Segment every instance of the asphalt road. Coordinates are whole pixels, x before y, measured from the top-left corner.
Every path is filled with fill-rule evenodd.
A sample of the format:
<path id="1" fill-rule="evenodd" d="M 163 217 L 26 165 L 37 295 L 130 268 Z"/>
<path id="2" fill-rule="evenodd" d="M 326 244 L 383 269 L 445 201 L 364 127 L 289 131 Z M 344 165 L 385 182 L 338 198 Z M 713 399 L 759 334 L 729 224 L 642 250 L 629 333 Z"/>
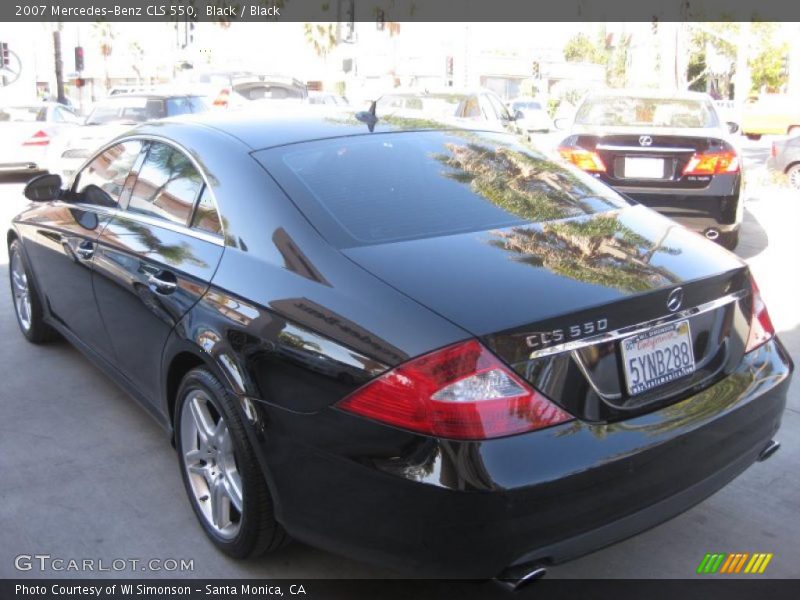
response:
<path id="1" fill-rule="evenodd" d="M 141 571 L 142 566 L 97 575 L 125 577 L 182 576 L 212 578 L 266 577 L 361 578 L 404 576 L 294 543 L 277 554 L 240 563 L 222 556 L 204 536 L 184 495 L 175 454 L 161 430 L 138 406 L 80 354 L 64 342 L 42 347 L 26 344 L 17 328 L 8 291 L 1 291 L 0 296 L 0 527 L 0 577 L 42 577 L 38 570 L 16 571 L 13 560 L 19 554 L 45 554 L 66 559 L 102 559 L 109 565 L 113 559 L 193 559 L 193 572 Z M 800 478 L 796 475 L 800 457 L 800 378 L 795 378 L 779 438 L 784 446 L 771 460 L 755 465 L 717 494 L 679 517 L 624 542 L 550 570 L 549 577 L 592 578 L 685 578 L 695 576 L 695 569 L 706 552 L 774 552 L 774 557 L 763 577 L 800 577 Z M 763 165 L 770 147 L 767 140 L 742 143 L 747 171 L 746 216 L 738 253 L 751 264 L 780 335 L 796 362 L 800 362 L 800 287 L 797 262 L 800 252 L 800 194 L 769 184 Z M 0 183 L 0 220 L 4 223 L 23 206 L 20 181 Z M 7 258 L 4 246 L 0 252 L 0 273 L 7 282 Z M 82 573 L 49 570 L 44 575 L 74 577 Z"/>

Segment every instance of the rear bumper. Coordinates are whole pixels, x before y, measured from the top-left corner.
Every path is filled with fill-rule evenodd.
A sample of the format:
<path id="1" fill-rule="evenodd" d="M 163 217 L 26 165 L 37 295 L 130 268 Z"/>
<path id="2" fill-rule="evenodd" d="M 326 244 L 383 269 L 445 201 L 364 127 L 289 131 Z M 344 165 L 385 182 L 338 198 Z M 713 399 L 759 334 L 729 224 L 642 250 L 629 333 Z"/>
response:
<path id="1" fill-rule="evenodd" d="M 740 175 L 716 175 L 707 187 L 699 189 L 617 186 L 613 188 L 640 203 L 653 209 L 695 231 L 703 233 L 712 228 L 724 233 L 737 231 L 742 220 L 743 211 L 740 199 Z"/>
<path id="2" fill-rule="evenodd" d="M 457 442 L 427 438 L 389 428 L 330 409 L 311 415 L 298 415 L 261 405 L 267 426 L 260 437 L 259 451 L 277 504 L 278 516 L 292 536 L 329 550 L 427 575 L 478 578 L 497 576 L 505 567 L 532 561 L 561 562 L 638 533 L 678 514 L 715 492 L 753 463 L 780 426 L 792 363 L 777 339 L 746 356 L 739 368 L 725 380 L 677 404 L 625 421 L 606 425 L 572 421 L 546 430 L 482 442 Z"/>

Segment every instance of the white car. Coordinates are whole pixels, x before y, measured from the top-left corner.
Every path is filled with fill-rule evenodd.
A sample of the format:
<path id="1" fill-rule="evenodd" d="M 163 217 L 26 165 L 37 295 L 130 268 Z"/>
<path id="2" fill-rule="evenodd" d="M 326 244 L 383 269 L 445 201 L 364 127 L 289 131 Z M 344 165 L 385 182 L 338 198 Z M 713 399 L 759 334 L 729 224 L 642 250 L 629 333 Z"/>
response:
<path id="1" fill-rule="evenodd" d="M 34 104 L 0 107 L 0 173 L 27 172 L 36 172 L 51 169 L 55 163 L 53 148 L 57 141 L 70 131 L 74 131 L 81 122 L 81 118 L 68 107 L 56 103 L 48 102 Z"/>
<path id="2" fill-rule="evenodd" d="M 531 98 L 519 98 L 509 103 L 510 111 L 515 115 L 519 128 L 528 133 L 541 132 L 548 132 L 553 128 L 553 124 L 548 114 L 546 104 L 539 100 Z"/>

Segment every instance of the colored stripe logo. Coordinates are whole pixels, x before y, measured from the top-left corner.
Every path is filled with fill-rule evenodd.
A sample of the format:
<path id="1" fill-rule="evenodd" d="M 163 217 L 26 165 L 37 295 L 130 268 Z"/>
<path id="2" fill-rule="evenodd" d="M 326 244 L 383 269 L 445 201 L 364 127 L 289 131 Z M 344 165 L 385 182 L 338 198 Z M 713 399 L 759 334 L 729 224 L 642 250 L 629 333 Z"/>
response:
<path id="1" fill-rule="evenodd" d="M 697 568 L 697 574 L 760 574 L 764 573 L 773 556 L 773 553 L 707 553 L 702 560 Z"/>

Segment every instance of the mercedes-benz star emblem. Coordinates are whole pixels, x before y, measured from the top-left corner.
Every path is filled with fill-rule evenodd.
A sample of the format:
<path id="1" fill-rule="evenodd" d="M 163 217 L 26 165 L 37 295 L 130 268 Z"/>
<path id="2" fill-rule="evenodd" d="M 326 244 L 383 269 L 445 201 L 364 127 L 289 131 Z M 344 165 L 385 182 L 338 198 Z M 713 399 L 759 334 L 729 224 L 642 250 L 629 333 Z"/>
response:
<path id="1" fill-rule="evenodd" d="M 653 141 L 651 136 L 647 135 L 644 135 L 640 136 L 639 141 L 640 146 L 643 146 L 648 147 L 652 145 Z"/>
<path id="2" fill-rule="evenodd" d="M 679 287 L 673 290 L 668 296 L 666 306 L 670 312 L 674 312 L 678 310 L 681 306 L 683 301 L 683 289 Z"/>

